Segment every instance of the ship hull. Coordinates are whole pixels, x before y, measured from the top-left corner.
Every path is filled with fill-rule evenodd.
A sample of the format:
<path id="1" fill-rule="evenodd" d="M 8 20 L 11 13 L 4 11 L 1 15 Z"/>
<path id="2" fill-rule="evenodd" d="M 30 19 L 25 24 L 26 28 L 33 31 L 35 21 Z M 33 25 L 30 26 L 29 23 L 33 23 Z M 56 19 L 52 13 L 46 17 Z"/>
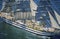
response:
<path id="1" fill-rule="evenodd" d="M 22 29 L 31 33 L 36 34 L 34 35 L 46 36 L 53 36 L 54 34 L 49 32 L 45 32 L 39 31 L 26 27 L 26 25 L 21 24 L 17 24 L 17 23 L 4 18 L 3 17 L 3 21 L 7 23 L 8 24 L 12 25 L 17 28 Z"/>

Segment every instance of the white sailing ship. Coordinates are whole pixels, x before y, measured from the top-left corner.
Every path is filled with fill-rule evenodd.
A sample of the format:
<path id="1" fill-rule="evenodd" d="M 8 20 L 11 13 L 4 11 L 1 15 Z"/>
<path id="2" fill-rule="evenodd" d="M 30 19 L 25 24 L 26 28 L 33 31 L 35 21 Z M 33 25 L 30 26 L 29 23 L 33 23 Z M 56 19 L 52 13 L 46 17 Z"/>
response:
<path id="1" fill-rule="evenodd" d="M 49 11 L 48 12 L 51 21 L 51 27 L 48 28 L 47 27 L 45 27 L 46 25 L 44 24 L 45 22 L 40 23 L 40 21 L 36 21 L 35 18 L 37 12 L 37 7 L 38 7 L 38 5 L 37 4 L 35 4 L 35 2 L 33 0 L 18 0 L 16 1 L 16 0 L 14 2 L 7 2 L 5 1 L 3 2 L 3 6 L 1 10 L 1 16 L 3 18 L 4 22 L 8 23 L 9 24 L 13 25 L 14 26 L 21 29 L 23 29 L 29 32 L 33 33 L 38 35 L 46 35 L 46 36 L 51 36 L 57 34 L 55 33 L 55 27 L 56 29 L 60 29 L 60 26 L 56 23 L 55 19 L 52 16 Z M 60 19 L 60 16 L 54 11 L 55 12 L 55 15 L 60 25 L 60 20 L 59 19 Z M 47 16 L 45 14 L 42 15 Z M 43 19 L 43 17 L 40 18 Z M 13 10 L 11 8 L 13 8 Z M 41 11 L 42 13 L 43 11 Z M 8 6 L 5 6 L 8 5 Z M 20 5 L 20 8 L 19 5 Z M 12 3 L 14 3 L 12 4 Z M 12 7 L 12 6 L 14 6 Z M 11 3 L 11 4 L 10 3 Z M 10 5 L 9 4 L 10 4 Z M 40 6 L 39 6 L 40 7 Z M 42 7 L 42 6 L 41 6 Z M 13 11 L 14 10 L 14 11 Z M 5 14 L 4 13 L 5 13 Z M 45 25 L 45 26 L 44 25 Z"/>

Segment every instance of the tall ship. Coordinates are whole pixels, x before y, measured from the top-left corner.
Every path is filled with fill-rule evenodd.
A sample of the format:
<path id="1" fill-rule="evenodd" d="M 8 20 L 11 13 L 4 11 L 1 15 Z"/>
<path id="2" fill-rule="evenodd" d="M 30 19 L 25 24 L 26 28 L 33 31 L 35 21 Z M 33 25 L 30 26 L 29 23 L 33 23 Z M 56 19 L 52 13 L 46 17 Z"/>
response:
<path id="1" fill-rule="evenodd" d="M 60 5 L 59 7 L 58 4 L 60 1 L 56 0 L 57 1 L 51 0 L 40 0 L 37 2 L 33 0 L 1 0 L 2 2 L 0 5 L 2 5 L 2 7 L 0 11 L 0 18 L 4 20 L 3 21 L 7 23 L 8 24 L 14 25 L 13 26 L 24 30 L 37 35 L 41 35 L 44 36 L 42 35 L 48 36 L 52 36 L 56 34 L 59 34 L 60 32 L 60 16 L 59 9 Z M 57 7 L 58 5 L 58 9 Z M 53 2 L 54 2 L 54 3 L 53 4 Z"/>

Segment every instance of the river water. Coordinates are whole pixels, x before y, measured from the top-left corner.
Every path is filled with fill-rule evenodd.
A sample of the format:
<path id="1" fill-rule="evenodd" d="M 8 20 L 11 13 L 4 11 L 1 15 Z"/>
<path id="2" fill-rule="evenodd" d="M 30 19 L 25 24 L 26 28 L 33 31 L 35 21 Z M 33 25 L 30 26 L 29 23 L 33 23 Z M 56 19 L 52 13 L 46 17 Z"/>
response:
<path id="1" fill-rule="evenodd" d="M 28 32 L 21 29 L 15 27 L 6 23 L 2 22 L 0 24 L 0 39 L 50 39 L 50 37 L 44 36 L 39 36 Z"/>

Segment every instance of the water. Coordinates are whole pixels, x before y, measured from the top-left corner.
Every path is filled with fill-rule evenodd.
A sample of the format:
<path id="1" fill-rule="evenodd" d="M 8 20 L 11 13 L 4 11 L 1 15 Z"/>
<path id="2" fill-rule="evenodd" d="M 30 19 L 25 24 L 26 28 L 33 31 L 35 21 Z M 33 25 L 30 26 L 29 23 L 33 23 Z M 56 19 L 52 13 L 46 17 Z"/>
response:
<path id="1" fill-rule="evenodd" d="M 38 36 L 36 35 L 23 30 L 12 26 L 12 25 L 7 24 L 3 22 L 1 23 L 0 24 L 0 39 L 50 39 L 50 37 L 42 36 Z"/>

